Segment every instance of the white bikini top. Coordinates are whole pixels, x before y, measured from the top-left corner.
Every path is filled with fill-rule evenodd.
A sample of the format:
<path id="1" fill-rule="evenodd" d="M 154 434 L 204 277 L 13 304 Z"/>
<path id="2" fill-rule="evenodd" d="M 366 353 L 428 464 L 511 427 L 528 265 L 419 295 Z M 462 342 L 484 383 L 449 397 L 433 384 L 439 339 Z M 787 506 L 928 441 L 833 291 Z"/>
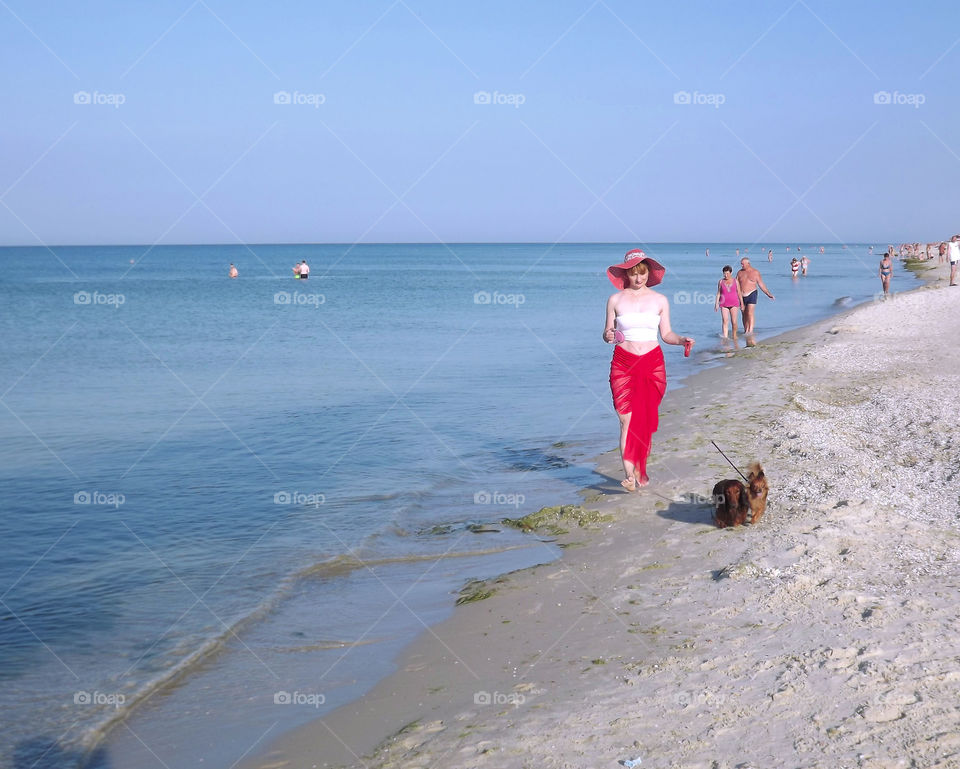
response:
<path id="1" fill-rule="evenodd" d="M 655 312 L 627 312 L 616 316 L 616 325 L 623 334 L 626 341 L 635 341 L 640 342 L 657 341 L 657 333 L 660 322 L 660 315 Z"/>

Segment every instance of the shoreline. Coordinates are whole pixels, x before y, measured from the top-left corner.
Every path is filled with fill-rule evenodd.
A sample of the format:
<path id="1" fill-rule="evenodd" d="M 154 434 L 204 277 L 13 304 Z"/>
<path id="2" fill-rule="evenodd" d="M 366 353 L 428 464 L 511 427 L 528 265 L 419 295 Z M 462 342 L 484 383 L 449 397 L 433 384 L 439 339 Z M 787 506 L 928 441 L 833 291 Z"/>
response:
<path id="1" fill-rule="evenodd" d="M 738 351 L 727 363 L 683 378 L 683 386 L 672 390 L 665 399 L 650 477 L 666 477 L 638 496 L 622 494 L 619 488 L 619 459 L 616 449 L 596 458 L 596 483 L 581 491 L 586 508 L 614 516 L 614 521 L 591 533 L 575 531 L 561 539 L 570 551 L 552 563 L 504 575 L 491 581 L 496 589 L 491 598 L 458 608 L 453 616 L 414 642 L 400 655 L 397 672 L 382 681 L 365 697 L 278 738 L 267 752 L 243 767 L 370 765 L 359 756 L 377 755 L 372 765 L 401 766 L 398 753 L 418 752 L 436 734 L 446 740 L 447 726 L 462 722 L 473 732 L 472 721 L 512 715 L 522 719 L 524 710 L 544 708 L 550 691 L 521 672 L 525 667 L 547 666 L 541 657 L 557 653 L 556 645 L 573 641 L 584 630 L 565 617 L 564 600 L 551 607 L 545 599 L 561 583 L 573 594 L 588 586 L 583 577 L 570 577 L 578 568 L 577 559 L 584 557 L 583 569 L 591 562 L 626 559 L 628 551 L 650 552 L 673 541 L 671 528 L 693 524 L 700 529 L 694 537 L 716 531 L 709 523 L 710 509 L 701 503 L 716 480 L 734 473 L 708 442 L 715 436 L 725 451 L 743 465 L 754 458 L 755 443 L 749 434 L 738 440 L 724 440 L 722 428 L 711 436 L 689 431 L 689 422 L 708 411 L 719 412 L 720 422 L 730 422 L 726 403 L 702 404 L 710 394 L 733 392 L 745 381 L 755 385 L 766 364 L 776 358 L 779 369 L 794 367 L 826 333 L 835 338 L 851 315 L 881 304 L 869 301 L 812 324 L 770 338 L 752 349 Z M 782 381 L 775 396 L 753 393 L 750 412 L 759 423 L 770 423 L 789 400 L 788 383 Z M 666 658 L 670 649 L 662 647 L 660 632 L 624 627 L 643 653 Z M 503 629 L 523 622 L 561 629 L 560 639 L 541 638 L 539 645 Z M 656 560 L 633 575 L 636 582 L 667 576 L 684 583 L 689 574 Z M 943 267 L 933 264 L 919 275 L 923 284 L 891 297 L 893 303 L 942 280 Z M 777 482 L 785 476 L 776 465 L 766 467 L 772 482 L 770 516 L 775 515 Z M 506 653 L 502 643 L 538 648 L 525 657 Z M 505 709 L 475 704 L 485 693 L 510 705 Z M 597 656 L 582 661 L 587 670 L 601 667 L 603 642 L 597 642 Z M 594 607 L 612 603 L 599 588 L 591 592 Z M 629 516 L 653 511 L 657 514 L 641 526 Z M 499 650 L 500 662 L 482 653 L 488 642 Z M 535 607 L 518 616 L 517 603 L 531 603 Z M 695 570 L 681 552 L 673 559 Z M 752 532 L 746 529 L 741 544 L 746 546 Z M 505 667 L 512 667 L 515 675 L 504 678 Z"/>

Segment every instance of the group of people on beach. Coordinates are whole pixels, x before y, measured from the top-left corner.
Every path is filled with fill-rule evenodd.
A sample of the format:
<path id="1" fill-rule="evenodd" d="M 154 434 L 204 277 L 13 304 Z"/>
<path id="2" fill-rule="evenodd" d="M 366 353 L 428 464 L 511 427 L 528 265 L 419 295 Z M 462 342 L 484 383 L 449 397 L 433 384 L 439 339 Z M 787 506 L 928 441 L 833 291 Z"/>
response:
<path id="1" fill-rule="evenodd" d="M 731 265 L 725 265 L 722 270 L 723 276 L 718 282 L 715 300 L 715 311 L 721 311 L 723 338 L 728 338 L 731 328 L 733 337 L 736 338 L 738 325 L 737 310 L 742 313 L 744 334 L 752 334 L 755 326 L 755 310 L 759 290 L 772 300 L 776 299 L 766 286 L 759 271 L 751 265 L 748 257 L 744 257 L 740 260 L 741 268 L 734 279 Z"/>
<path id="2" fill-rule="evenodd" d="M 646 468 L 653 433 L 658 429 L 660 404 L 666 389 L 666 373 L 663 353 L 657 337 L 666 344 L 683 346 L 687 356 L 696 341 L 692 337 L 680 335 L 671 329 L 669 301 L 667 297 L 651 289 L 663 281 L 667 269 L 638 248 L 627 252 L 623 262 L 609 266 L 605 274 L 618 291 L 608 298 L 602 339 L 607 343 L 615 344 L 610 370 L 609 380 L 613 402 L 620 424 L 620 449 L 625 479 L 620 483 L 629 493 L 649 484 Z M 735 277 L 731 265 L 723 266 L 723 276 L 718 282 L 714 310 L 722 312 L 722 334 L 726 338 L 731 328 L 735 337 L 738 324 L 737 310 L 742 311 L 744 333 L 752 334 L 755 324 L 755 307 L 760 290 L 773 301 L 774 296 L 767 288 L 759 271 L 752 266 L 747 256 L 740 259 L 740 268 Z M 889 292 L 894 257 L 918 253 L 915 248 L 898 251 L 891 245 L 880 260 L 879 273 L 885 295 Z M 960 267 L 960 233 L 942 244 L 941 254 L 950 261 L 950 286 L 956 285 L 957 272 Z M 791 272 L 795 278 L 806 274 L 810 259 L 804 257 L 791 259 Z"/>
<path id="3" fill-rule="evenodd" d="M 908 244 L 904 243 L 897 247 L 889 245 L 880 262 L 878 274 L 881 280 L 884 296 L 890 295 L 890 281 L 893 271 L 893 258 L 898 257 L 903 259 L 922 260 L 931 260 L 938 257 L 940 265 L 948 261 L 950 266 L 949 286 L 957 286 L 957 273 L 960 268 L 960 234 L 956 234 L 946 241 L 928 243 L 924 246 L 919 243 Z M 873 252 L 872 245 L 869 251 Z M 933 256 L 936 250 L 937 256 Z"/>

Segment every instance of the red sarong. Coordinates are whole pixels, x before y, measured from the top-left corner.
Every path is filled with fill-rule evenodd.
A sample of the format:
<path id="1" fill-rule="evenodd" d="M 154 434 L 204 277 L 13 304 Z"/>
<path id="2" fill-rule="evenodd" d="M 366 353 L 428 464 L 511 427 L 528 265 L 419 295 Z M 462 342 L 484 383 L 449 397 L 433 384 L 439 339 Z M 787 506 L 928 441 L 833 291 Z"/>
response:
<path id="1" fill-rule="evenodd" d="M 631 414 L 622 458 L 636 466 L 639 477 L 646 477 L 646 463 L 650 450 L 652 435 L 658 428 L 658 409 L 666 387 L 666 377 L 663 353 L 659 346 L 648 352 L 638 356 L 625 350 L 619 345 L 615 348 L 610 371 L 610 383 L 615 409 L 620 414 Z"/>

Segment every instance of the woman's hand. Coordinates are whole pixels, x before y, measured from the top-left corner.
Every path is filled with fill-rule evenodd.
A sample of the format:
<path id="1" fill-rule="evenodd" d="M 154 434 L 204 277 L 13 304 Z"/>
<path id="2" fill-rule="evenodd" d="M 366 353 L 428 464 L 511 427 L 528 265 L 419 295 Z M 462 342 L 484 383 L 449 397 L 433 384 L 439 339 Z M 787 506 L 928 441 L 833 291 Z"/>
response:
<path id="1" fill-rule="evenodd" d="M 614 328 L 607 328 L 603 333 L 603 338 L 606 343 L 611 343 L 615 341 Z"/>

